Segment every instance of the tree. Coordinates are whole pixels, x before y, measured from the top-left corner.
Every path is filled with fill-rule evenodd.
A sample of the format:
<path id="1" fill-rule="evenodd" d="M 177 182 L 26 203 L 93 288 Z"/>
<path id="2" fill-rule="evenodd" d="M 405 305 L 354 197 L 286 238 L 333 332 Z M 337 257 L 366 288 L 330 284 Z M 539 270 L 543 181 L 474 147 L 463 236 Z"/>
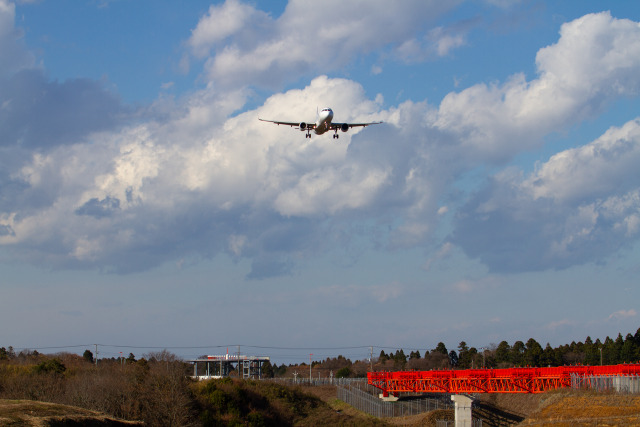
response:
<path id="1" fill-rule="evenodd" d="M 406 365 L 407 359 L 404 353 L 403 349 L 401 349 L 396 351 L 395 355 L 393 357 L 395 366 L 404 369 L 405 365 Z"/>
<path id="2" fill-rule="evenodd" d="M 388 355 L 386 354 L 385 354 L 384 350 L 381 350 L 380 354 L 378 358 L 378 361 L 382 363 L 383 363 L 390 359 Z"/>
<path id="3" fill-rule="evenodd" d="M 510 356 L 511 348 L 507 341 L 501 341 L 496 349 L 495 354 L 495 360 L 498 365 L 502 363 L 510 363 Z"/>
<path id="4" fill-rule="evenodd" d="M 34 371 L 37 373 L 52 373 L 61 374 L 65 372 L 66 368 L 64 364 L 57 358 L 53 358 L 55 359 L 50 359 L 42 362 L 34 367 Z"/>
<path id="5" fill-rule="evenodd" d="M 347 366 L 345 366 L 337 371 L 336 374 L 336 378 L 346 378 L 350 376 L 351 374 L 351 369 Z"/>
<path id="6" fill-rule="evenodd" d="M 521 341 L 516 341 L 513 346 L 511 350 L 511 356 L 510 354 L 511 362 L 516 366 L 523 366 L 523 357 L 525 349 L 525 344 Z"/>
<path id="7" fill-rule="evenodd" d="M 89 363 L 93 364 L 94 362 L 93 353 L 89 350 L 87 348 L 83 354 L 83 359 Z"/>
<path id="8" fill-rule="evenodd" d="M 265 361 L 261 366 L 261 374 L 262 378 L 274 378 L 275 373 L 270 361 Z"/>
<path id="9" fill-rule="evenodd" d="M 610 365 L 616 363 L 617 357 L 615 343 L 608 335 L 605 339 L 602 349 L 603 359 L 603 365 Z"/>
<path id="10" fill-rule="evenodd" d="M 558 358 L 555 350 L 551 347 L 548 342 L 541 355 L 540 360 L 540 366 L 547 367 L 557 366 L 561 364 Z"/>
<path id="11" fill-rule="evenodd" d="M 439 342 L 434 350 L 436 352 L 446 355 L 448 354 L 448 351 L 444 343 L 443 342 Z"/>
<path id="12" fill-rule="evenodd" d="M 5 347 L 1 347 L 0 350 L 0 360 L 8 360 L 8 353 Z"/>
<path id="13" fill-rule="evenodd" d="M 543 350 L 540 344 L 534 339 L 530 338 L 527 342 L 525 346 L 525 350 L 523 356 L 523 360 L 525 365 L 535 367 L 540 365 L 540 359 L 542 355 Z"/>
<path id="14" fill-rule="evenodd" d="M 130 353 L 126 360 L 127 363 L 135 363 L 136 361 L 135 355 L 132 353 Z"/>
<path id="15" fill-rule="evenodd" d="M 450 366 L 453 367 L 457 366 L 459 361 L 458 356 L 455 350 L 451 350 L 448 355 L 449 361 Z"/>
<path id="16" fill-rule="evenodd" d="M 621 362 L 625 363 L 629 363 L 637 361 L 637 347 L 633 335 L 627 334 L 623 345 L 621 350 L 620 355 Z"/>

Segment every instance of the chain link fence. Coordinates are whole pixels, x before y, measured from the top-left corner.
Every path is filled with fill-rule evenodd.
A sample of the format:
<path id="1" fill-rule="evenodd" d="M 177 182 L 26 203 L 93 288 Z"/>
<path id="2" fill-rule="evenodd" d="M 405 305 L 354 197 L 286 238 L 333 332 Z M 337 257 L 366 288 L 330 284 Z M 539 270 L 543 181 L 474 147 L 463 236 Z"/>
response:
<path id="1" fill-rule="evenodd" d="M 327 385 L 336 386 L 340 386 L 358 384 L 367 385 L 367 378 L 312 378 L 311 380 L 308 378 L 276 378 L 264 379 L 263 377 L 262 381 L 269 381 L 291 386 L 299 385 L 302 386 L 323 386 Z"/>
<path id="2" fill-rule="evenodd" d="M 449 409 L 453 408 L 453 403 L 447 400 L 449 395 L 444 396 L 441 398 L 435 398 L 416 396 L 407 400 L 391 402 L 382 400 L 378 397 L 379 389 L 363 384 L 354 383 L 342 385 L 337 387 L 337 398 L 357 409 L 361 411 L 377 417 L 398 417 L 415 415 L 439 409 Z"/>
<path id="3" fill-rule="evenodd" d="M 640 393 L 640 377 L 636 376 L 587 376 L 571 375 L 572 389 L 589 389 L 597 391 L 615 391 L 619 393 Z"/>

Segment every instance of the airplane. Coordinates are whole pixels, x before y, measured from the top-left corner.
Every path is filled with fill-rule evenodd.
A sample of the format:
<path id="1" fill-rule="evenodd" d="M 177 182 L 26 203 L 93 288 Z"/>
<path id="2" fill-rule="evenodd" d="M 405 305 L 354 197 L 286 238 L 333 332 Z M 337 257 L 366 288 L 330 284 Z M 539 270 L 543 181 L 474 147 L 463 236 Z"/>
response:
<path id="1" fill-rule="evenodd" d="M 288 122 L 259 119 L 261 121 L 273 123 L 280 125 L 286 125 L 294 127 L 307 132 L 305 138 L 311 138 L 311 131 L 313 130 L 316 135 L 321 135 L 328 131 L 335 131 L 333 138 L 335 139 L 339 138 L 338 130 L 346 132 L 353 127 L 365 127 L 371 125 L 384 123 L 383 122 L 357 123 L 332 123 L 333 113 L 332 108 L 323 108 L 317 115 L 317 119 L 315 123 L 297 122 Z"/>

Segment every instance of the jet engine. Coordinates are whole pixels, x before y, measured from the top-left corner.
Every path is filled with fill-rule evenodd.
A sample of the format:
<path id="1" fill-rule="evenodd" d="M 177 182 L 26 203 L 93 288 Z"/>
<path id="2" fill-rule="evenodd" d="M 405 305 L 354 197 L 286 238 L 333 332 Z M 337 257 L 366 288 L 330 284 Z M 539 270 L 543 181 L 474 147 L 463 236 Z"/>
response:
<path id="1" fill-rule="evenodd" d="M 307 127 L 307 124 L 305 122 L 301 122 L 299 126 L 299 127 L 301 131 L 305 131 Z"/>
<path id="2" fill-rule="evenodd" d="M 347 132 L 349 129 L 349 125 L 347 123 L 343 123 L 340 128 L 342 132 Z"/>

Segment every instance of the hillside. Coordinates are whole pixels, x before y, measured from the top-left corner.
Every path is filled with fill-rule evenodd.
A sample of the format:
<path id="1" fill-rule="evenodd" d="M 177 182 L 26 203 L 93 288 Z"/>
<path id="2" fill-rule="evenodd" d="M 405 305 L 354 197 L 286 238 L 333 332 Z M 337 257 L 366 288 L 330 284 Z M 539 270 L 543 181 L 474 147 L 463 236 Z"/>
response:
<path id="1" fill-rule="evenodd" d="M 57 404 L 24 400 L 0 400 L 0 425 L 5 426 L 54 426 L 58 427 L 69 426 L 74 426 L 111 427 L 143 425 L 141 422 L 134 422 L 119 420 L 94 411 L 66 405 Z"/>
<path id="2" fill-rule="evenodd" d="M 559 427 L 566 426 L 635 426 L 640 425 L 640 396 L 623 394 L 586 392 L 580 392 L 562 390 L 546 394 L 547 398 L 540 402 L 540 407 L 526 418 L 521 425 L 526 426 L 536 426 L 551 425 Z"/>
<path id="3" fill-rule="evenodd" d="M 276 383 L 260 381 L 243 381 L 226 378 L 194 384 L 193 388 L 198 407 L 199 421 L 205 426 L 230 425 L 279 426 L 379 426 L 388 425 L 384 421 L 361 413 L 335 399 L 335 391 L 331 399 L 327 394 L 324 399 L 298 387 L 288 387 Z"/>

